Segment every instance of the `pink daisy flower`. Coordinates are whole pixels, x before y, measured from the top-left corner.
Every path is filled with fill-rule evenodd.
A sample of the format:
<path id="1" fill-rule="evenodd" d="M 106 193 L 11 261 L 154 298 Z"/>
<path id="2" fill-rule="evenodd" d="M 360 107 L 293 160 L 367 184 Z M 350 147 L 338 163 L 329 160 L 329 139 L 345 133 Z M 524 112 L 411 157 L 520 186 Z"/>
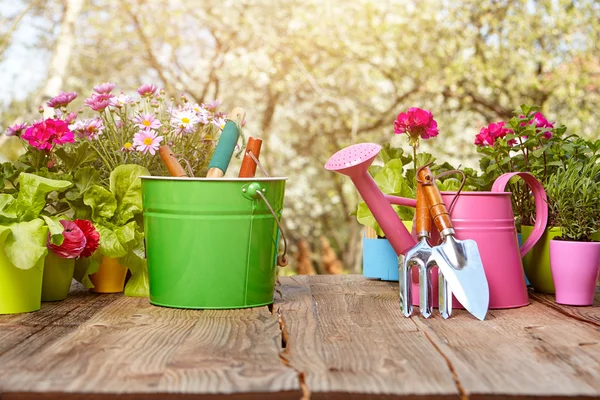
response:
<path id="1" fill-rule="evenodd" d="M 94 91 L 99 94 L 108 94 L 114 89 L 115 85 L 114 83 L 106 82 L 94 87 Z"/>
<path id="2" fill-rule="evenodd" d="M 144 84 L 137 89 L 138 94 L 142 96 L 143 97 L 150 96 L 154 94 L 158 88 L 156 85 L 150 84 Z"/>
<path id="3" fill-rule="evenodd" d="M 155 114 L 149 113 L 148 114 L 138 115 L 134 118 L 134 122 L 136 122 L 136 126 L 142 130 L 146 129 L 147 130 L 155 130 L 160 128 L 161 124 L 159 120 L 155 118 Z"/>
<path id="4" fill-rule="evenodd" d="M 99 118 L 93 118 L 83 121 L 78 121 L 74 124 L 69 127 L 72 131 L 77 133 L 79 138 L 86 138 L 90 140 L 98 139 L 99 135 L 103 133 L 104 128 L 103 121 Z"/>
<path id="5" fill-rule="evenodd" d="M 20 136 L 25 129 L 27 129 L 27 125 L 26 123 L 23 123 L 19 124 L 15 124 L 12 126 L 7 128 L 7 129 L 5 133 L 6 136 Z"/>
<path id="6" fill-rule="evenodd" d="M 77 97 L 79 93 L 73 92 L 63 92 L 61 91 L 58 95 L 52 98 L 46 103 L 49 107 L 56 108 L 60 108 L 65 107 Z"/>
<path id="7" fill-rule="evenodd" d="M 85 100 L 85 104 L 91 108 L 95 111 L 102 111 L 106 109 L 109 105 L 111 99 L 115 96 L 111 94 L 101 94 L 93 93 L 90 97 Z"/>
<path id="8" fill-rule="evenodd" d="M 129 96 L 124 94 L 125 93 L 122 93 L 117 97 L 110 98 L 109 105 L 113 107 L 120 108 L 125 107 L 123 106 L 134 104 L 134 103 L 133 99 Z"/>
<path id="9" fill-rule="evenodd" d="M 133 145 L 137 151 L 139 151 L 145 154 L 149 152 L 151 155 L 155 155 L 156 150 L 158 150 L 159 146 L 163 139 L 163 136 L 158 136 L 155 131 L 147 130 L 142 130 L 134 135 L 133 141 Z"/>
<path id="10" fill-rule="evenodd" d="M 216 99 L 212 101 L 201 105 L 203 106 L 203 107 L 208 110 L 213 112 L 222 104 L 221 100 Z"/>

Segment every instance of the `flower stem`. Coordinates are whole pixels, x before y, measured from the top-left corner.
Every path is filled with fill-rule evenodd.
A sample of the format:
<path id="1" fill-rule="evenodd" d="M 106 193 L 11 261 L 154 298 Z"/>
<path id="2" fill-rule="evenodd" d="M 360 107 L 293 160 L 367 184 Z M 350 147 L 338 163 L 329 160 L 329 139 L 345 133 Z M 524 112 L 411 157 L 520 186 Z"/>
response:
<path id="1" fill-rule="evenodd" d="M 413 146 L 413 157 L 415 173 L 415 187 L 416 189 L 417 181 L 417 151 L 416 146 Z"/>

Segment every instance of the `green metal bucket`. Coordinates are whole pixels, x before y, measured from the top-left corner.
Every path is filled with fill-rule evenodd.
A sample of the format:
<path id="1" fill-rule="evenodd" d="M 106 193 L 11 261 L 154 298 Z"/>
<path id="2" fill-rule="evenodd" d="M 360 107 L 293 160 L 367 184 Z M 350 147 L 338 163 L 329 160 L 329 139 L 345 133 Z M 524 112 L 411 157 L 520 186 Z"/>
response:
<path id="1" fill-rule="evenodd" d="M 255 307 L 273 303 L 273 299 L 278 253 L 279 234 L 278 221 L 282 213 L 286 178 L 247 178 L 227 179 L 156 177 L 142 177 L 143 209 L 151 304 L 168 307 L 202 309 L 225 309 Z"/>

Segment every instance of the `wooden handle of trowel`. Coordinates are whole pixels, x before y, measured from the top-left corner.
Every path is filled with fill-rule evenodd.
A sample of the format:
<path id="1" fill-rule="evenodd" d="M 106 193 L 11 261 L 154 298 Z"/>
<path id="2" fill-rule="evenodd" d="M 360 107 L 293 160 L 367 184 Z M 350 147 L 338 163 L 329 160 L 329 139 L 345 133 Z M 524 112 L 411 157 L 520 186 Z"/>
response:
<path id="1" fill-rule="evenodd" d="M 159 154 L 163 162 L 167 168 L 171 176 L 176 177 L 187 177 L 187 174 L 183 167 L 180 164 L 174 155 L 169 146 L 164 145 L 159 148 Z"/>
<path id="2" fill-rule="evenodd" d="M 422 182 L 423 187 L 429 208 L 431 216 L 438 230 L 441 232 L 445 229 L 449 228 L 453 228 L 449 214 L 440 192 L 433 178 L 433 175 L 429 167 L 423 167 L 418 170 L 417 179 Z"/>
<path id="3" fill-rule="evenodd" d="M 429 237 L 431 230 L 431 217 L 424 188 L 422 184 L 417 183 L 417 187 L 416 212 L 416 228 L 417 238 L 420 239 L 423 237 Z"/>
<path id="4" fill-rule="evenodd" d="M 256 171 L 257 165 L 255 161 L 250 157 L 248 153 L 251 152 L 257 160 L 258 160 L 262 143 L 261 139 L 253 137 L 249 137 L 245 153 L 243 158 L 242 163 L 238 177 L 254 177 Z"/>

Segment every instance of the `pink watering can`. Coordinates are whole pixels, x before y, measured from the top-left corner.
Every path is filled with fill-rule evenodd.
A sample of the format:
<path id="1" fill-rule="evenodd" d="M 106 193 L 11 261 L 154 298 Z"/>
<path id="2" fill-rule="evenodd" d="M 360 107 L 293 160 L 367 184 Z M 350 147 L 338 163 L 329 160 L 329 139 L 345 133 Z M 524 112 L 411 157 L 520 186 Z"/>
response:
<path id="1" fill-rule="evenodd" d="M 542 236 L 547 223 L 548 213 L 546 194 L 540 182 L 528 173 L 509 173 L 501 176 L 496 180 L 490 192 L 460 192 L 449 213 L 456 232 L 456 238 L 460 240 L 469 239 L 475 240 L 479 249 L 489 287 L 489 308 L 510 308 L 528 305 L 529 301 L 521 259 L 535 244 Z M 393 204 L 416 207 L 416 200 L 383 194 L 367 170 L 381 149 L 379 145 L 371 143 L 363 143 L 350 146 L 335 153 L 325 165 L 326 169 L 349 176 L 374 216 L 397 255 L 404 254 L 417 243 L 416 235 L 409 233 L 391 206 Z M 510 179 L 517 175 L 528 184 L 534 196 L 536 208 L 536 219 L 533 232 L 519 250 L 518 241 L 511 201 L 511 193 L 504 190 Z M 419 299 L 418 274 L 413 273 L 413 304 L 418 305 Z M 437 271 L 432 272 L 433 306 L 437 306 Z M 447 207 L 451 204 L 457 193 L 442 192 L 442 197 Z M 431 241 L 431 245 L 437 245 L 439 236 L 433 229 Z M 453 308 L 463 308 L 454 298 Z"/>

